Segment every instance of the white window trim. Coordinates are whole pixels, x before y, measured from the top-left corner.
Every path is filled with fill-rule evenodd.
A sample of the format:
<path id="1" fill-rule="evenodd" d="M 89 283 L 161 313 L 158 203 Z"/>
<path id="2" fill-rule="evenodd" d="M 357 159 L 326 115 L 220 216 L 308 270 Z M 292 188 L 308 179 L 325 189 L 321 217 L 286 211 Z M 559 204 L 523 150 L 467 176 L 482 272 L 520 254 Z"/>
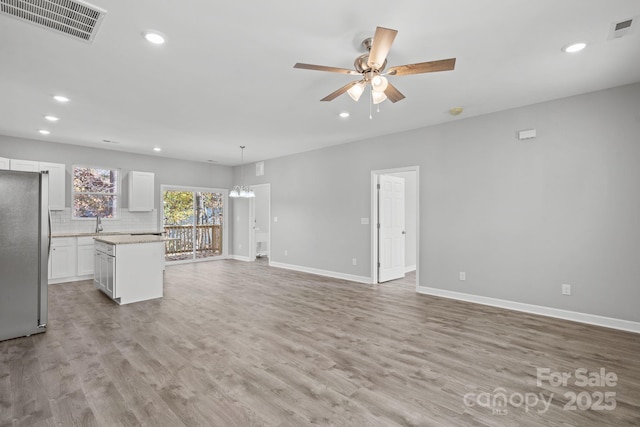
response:
<path id="1" fill-rule="evenodd" d="M 121 217 L 122 189 L 122 169 L 106 166 L 101 166 L 85 164 L 72 164 L 71 173 L 71 207 L 70 212 L 71 220 L 76 221 L 96 221 L 95 217 L 75 217 L 74 212 L 75 194 L 87 194 L 85 193 L 76 193 L 74 190 L 74 182 L 75 168 L 77 167 L 81 168 L 98 169 L 117 171 L 117 192 L 112 194 L 117 198 L 117 205 L 114 218 L 101 218 L 102 221 L 119 221 Z"/>

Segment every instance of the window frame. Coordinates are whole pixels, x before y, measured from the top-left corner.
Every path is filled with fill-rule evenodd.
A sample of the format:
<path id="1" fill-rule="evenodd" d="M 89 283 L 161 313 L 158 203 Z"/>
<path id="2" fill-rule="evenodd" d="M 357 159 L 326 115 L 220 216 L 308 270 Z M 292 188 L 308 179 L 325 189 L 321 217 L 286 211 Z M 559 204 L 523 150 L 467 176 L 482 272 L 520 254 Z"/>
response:
<path id="1" fill-rule="evenodd" d="M 93 194 L 112 195 L 116 202 L 116 207 L 112 218 L 101 217 L 101 220 L 109 221 L 118 220 L 120 219 L 121 204 L 122 198 L 122 169 L 106 166 L 100 166 L 94 165 L 77 163 L 79 164 L 72 164 L 71 173 L 71 210 L 70 214 L 72 220 L 84 221 L 89 220 L 94 222 L 97 216 L 87 217 L 83 217 L 75 216 L 75 203 L 77 194 Z M 75 191 L 74 181 L 75 179 L 75 172 L 76 168 L 96 169 L 114 171 L 116 172 L 116 192 L 112 193 L 86 192 L 79 192 Z"/>

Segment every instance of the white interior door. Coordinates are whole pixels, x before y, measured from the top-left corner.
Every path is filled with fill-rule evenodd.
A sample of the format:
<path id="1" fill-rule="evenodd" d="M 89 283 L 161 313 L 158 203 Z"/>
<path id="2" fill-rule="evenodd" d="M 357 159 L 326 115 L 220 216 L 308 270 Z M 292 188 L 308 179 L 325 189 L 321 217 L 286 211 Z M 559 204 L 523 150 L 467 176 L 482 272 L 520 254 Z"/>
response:
<path id="1" fill-rule="evenodd" d="M 379 231 L 378 235 L 379 261 L 379 282 L 384 282 L 405 277 L 405 182 L 403 178 L 386 175 L 379 175 Z"/>

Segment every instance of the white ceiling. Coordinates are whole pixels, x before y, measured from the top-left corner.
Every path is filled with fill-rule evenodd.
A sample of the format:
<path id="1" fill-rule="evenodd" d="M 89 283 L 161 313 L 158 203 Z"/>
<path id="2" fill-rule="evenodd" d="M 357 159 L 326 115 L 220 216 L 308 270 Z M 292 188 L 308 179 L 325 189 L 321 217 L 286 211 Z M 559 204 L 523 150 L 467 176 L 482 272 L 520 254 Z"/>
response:
<path id="1" fill-rule="evenodd" d="M 436 124 L 515 107 L 640 81 L 640 20 L 634 22 L 633 35 L 609 41 L 612 24 L 640 15 L 640 2 L 636 0 L 429 0 L 410 0 L 351 2 L 340 0 L 226 1 L 90 0 L 108 13 L 91 45 L 0 14 L 0 134 L 198 161 L 212 160 L 227 165 L 239 163 L 240 145 L 246 145 L 245 161 L 256 161 Z M 373 35 L 376 25 L 399 30 L 388 57 L 388 66 L 457 57 L 455 71 L 388 78 L 407 98 L 395 104 L 385 101 L 371 121 L 366 96 L 356 103 L 345 94 L 330 103 L 318 101 L 355 77 L 293 68 L 296 61 L 350 69 L 361 50 L 360 41 Z M 159 47 L 148 44 L 140 34 L 151 27 L 168 35 L 168 43 Z M 584 51 L 572 55 L 561 52 L 562 46 L 580 39 L 590 44 Z M 73 100 L 64 106 L 53 101 L 52 94 L 63 93 Z M 448 114 L 449 108 L 463 106 L 465 112 L 456 118 Z M 61 118 L 53 125 L 43 119 L 49 113 Z M 342 110 L 352 113 L 347 120 L 337 117 Z M 36 130 L 48 128 L 52 134 L 42 137 Z M 159 155 L 152 152 L 154 145 L 163 148 Z M 103 143 L 105 139 L 120 142 L 116 144 Z"/>

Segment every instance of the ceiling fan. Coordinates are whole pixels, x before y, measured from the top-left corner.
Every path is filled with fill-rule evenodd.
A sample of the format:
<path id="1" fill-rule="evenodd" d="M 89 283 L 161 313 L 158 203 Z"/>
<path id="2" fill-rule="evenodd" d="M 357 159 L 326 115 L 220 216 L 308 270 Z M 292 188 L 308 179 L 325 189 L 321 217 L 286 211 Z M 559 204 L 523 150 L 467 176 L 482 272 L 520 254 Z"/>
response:
<path id="1" fill-rule="evenodd" d="M 452 58 L 391 67 L 387 72 L 383 73 L 387 62 L 387 56 L 398 31 L 382 27 L 377 27 L 373 38 L 367 38 L 361 43 L 368 52 L 357 57 L 354 63 L 355 70 L 302 63 L 295 63 L 294 68 L 332 72 L 351 75 L 358 75 L 363 76 L 361 80 L 351 82 L 321 99 L 321 101 L 331 101 L 346 92 L 357 102 L 367 85 L 371 85 L 372 103 L 377 104 L 387 99 L 394 103 L 406 97 L 390 83 L 385 76 L 397 76 L 453 70 L 455 66 L 456 58 Z"/>

